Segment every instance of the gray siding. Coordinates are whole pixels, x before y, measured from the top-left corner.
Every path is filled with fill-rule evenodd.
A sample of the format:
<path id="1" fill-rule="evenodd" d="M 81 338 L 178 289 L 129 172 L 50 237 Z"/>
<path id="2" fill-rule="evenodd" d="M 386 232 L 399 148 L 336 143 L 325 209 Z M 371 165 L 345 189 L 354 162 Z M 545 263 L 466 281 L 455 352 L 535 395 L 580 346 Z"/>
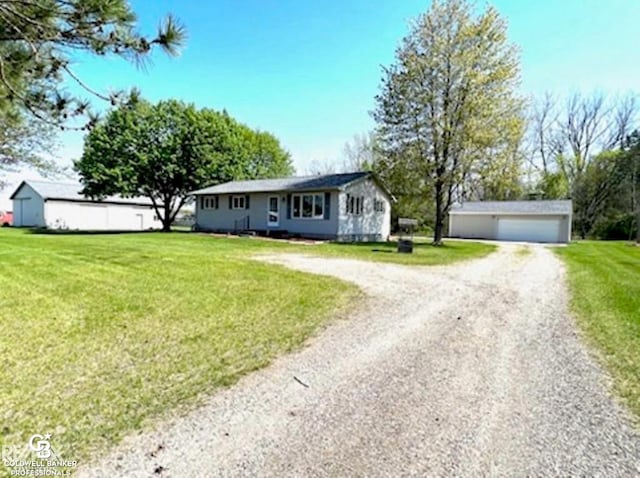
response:
<path id="1" fill-rule="evenodd" d="M 249 216 L 249 229 L 258 231 L 285 230 L 293 234 L 299 234 L 309 237 L 327 238 L 332 239 L 337 236 L 338 224 L 338 191 L 318 191 L 314 193 L 323 194 L 329 192 L 330 198 L 329 217 L 325 219 L 299 218 L 288 217 L 288 208 L 289 194 L 284 192 L 278 193 L 257 193 L 249 194 L 249 208 L 240 210 L 229 209 L 229 195 L 218 195 L 218 209 L 202 209 L 201 195 L 196 202 L 196 222 L 199 229 L 229 232 L 233 232 L 236 227 L 236 221 L 240 221 Z M 269 197 L 278 197 L 280 209 L 279 214 L 279 223 L 276 227 L 268 225 L 268 211 Z"/>

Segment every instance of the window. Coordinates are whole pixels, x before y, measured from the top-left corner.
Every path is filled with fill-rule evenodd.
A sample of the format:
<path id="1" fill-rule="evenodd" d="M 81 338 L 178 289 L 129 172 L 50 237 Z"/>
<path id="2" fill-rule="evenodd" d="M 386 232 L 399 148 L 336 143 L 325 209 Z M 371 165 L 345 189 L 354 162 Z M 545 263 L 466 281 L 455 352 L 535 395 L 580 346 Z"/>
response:
<path id="1" fill-rule="evenodd" d="M 385 212 L 385 204 L 383 200 L 374 199 L 374 211 L 382 213 Z"/>
<path id="2" fill-rule="evenodd" d="M 316 194 L 308 194 L 292 195 L 292 218 L 318 219 L 324 219 L 324 195 L 320 193 Z"/>
<path id="3" fill-rule="evenodd" d="M 214 196 L 208 197 L 202 196 L 200 199 L 200 205 L 201 209 L 205 210 L 212 209 L 217 209 L 218 207 L 218 196 Z"/>
<path id="4" fill-rule="evenodd" d="M 233 196 L 232 199 L 232 209 L 245 209 L 245 196 Z"/>
<path id="5" fill-rule="evenodd" d="M 362 215 L 364 208 L 364 196 L 355 197 L 347 193 L 346 205 L 347 203 L 347 214 L 354 215 Z"/>

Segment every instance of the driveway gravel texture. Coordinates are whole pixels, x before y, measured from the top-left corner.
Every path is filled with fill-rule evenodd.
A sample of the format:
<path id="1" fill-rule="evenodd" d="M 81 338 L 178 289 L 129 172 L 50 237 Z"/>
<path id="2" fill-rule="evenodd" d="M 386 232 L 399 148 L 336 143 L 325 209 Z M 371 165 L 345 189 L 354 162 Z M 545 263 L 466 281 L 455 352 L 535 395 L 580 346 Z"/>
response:
<path id="1" fill-rule="evenodd" d="M 547 247 L 532 245 L 530 255 L 517 254 L 519 246 L 506 244 L 488 257 L 451 266 L 420 267 L 293 255 L 261 257 L 268 261 L 303 271 L 334 276 L 358 284 L 369 298 L 347 319 L 337 320 L 299 351 L 277 359 L 270 367 L 246 376 L 236 385 L 212 395 L 203 406 L 182 417 L 158 425 L 155 430 L 131 436 L 103 459 L 79 470 L 78 476 L 168 477 L 299 476 L 640 476 L 640 434 L 627 411 L 611 396 L 609 378 L 583 344 L 568 310 L 564 266 Z"/>

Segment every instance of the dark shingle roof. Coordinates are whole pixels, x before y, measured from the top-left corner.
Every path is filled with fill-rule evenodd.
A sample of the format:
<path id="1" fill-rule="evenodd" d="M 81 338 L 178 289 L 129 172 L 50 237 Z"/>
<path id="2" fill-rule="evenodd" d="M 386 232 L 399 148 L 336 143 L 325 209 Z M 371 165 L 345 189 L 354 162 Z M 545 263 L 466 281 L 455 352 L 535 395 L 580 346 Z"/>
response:
<path id="1" fill-rule="evenodd" d="M 28 185 L 38 193 L 44 200 L 52 199 L 89 202 L 102 202 L 145 205 L 152 205 L 151 200 L 145 197 L 136 197 L 126 198 L 116 195 L 106 197 L 99 201 L 88 198 L 81 194 L 84 185 L 77 183 L 54 182 L 31 180 L 27 180 L 22 182 L 14 192 L 11 197 L 12 200 L 24 184 Z"/>
<path id="2" fill-rule="evenodd" d="M 488 201 L 466 202 L 462 204 L 457 204 L 453 206 L 450 212 L 451 214 L 462 213 L 506 214 L 571 214 L 572 210 L 572 200 L 532 200 L 530 201 Z"/>
<path id="3" fill-rule="evenodd" d="M 351 173 L 320 175 L 313 176 L 250 180 L 240 181 L 232 181 L 191 192 L 192 195 L 245 193 L 265 192 L 288 191 L 320 190 L 327 189 L 340 189 L 350 183 L 370 175 L 368 172 L 357 172 Z"/>

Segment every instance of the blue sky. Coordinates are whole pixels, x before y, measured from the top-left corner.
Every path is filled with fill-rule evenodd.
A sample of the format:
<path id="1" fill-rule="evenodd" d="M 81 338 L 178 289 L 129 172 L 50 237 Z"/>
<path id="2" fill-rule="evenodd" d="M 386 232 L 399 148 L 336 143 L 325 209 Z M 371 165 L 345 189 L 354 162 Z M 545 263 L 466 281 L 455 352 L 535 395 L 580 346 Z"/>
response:
<path id="1" fill-rule="evenodd" d="M 381 66 L 392 63 L 395 48 L 406 33 L 409 20 L 427 9 L 430 2 L 422 0 L 228 0 L 195 1 L 163 0 L 134 0 L 132 4 L 139 16 L 141 32 L 152 33 L 165 13 L 172 12 L 185 24 L 189 33 L 187 45 L 180 57 L 171 59 L 157 51 L 147 71 L 138 70 L 123 60 L 79 57 L 74 70 L 89 84 L 100 90 L 115 89 L 137 85 L 147 99 L 179 98 L 203 107 L 226 108 L 230 114 L 248 125 L 273 132 L 291 153 L 298 171 L 303 173 L 310 163 L 340 160 L 345 141 L 374 127 L 370 114 L 381 77 Z M 577 90 L 586 91 L 599 90 L 612 94 L 639 90 L 640 58 L 637 29 L 640 24 L 640 0 L 497 0 L 492 3 L 509 22 L 509 38 L 521 48 L 522 94 L 533 95 L 549 91 L 560 95 Z M 82 153 L 82 134 L 68 133 L 61 136 L 60 161 L 67 164 Z M 96 98 L 93 102 L 98 110 L 106 107 Z M 486 2 L 477 2 L 482 9 Z"/>

